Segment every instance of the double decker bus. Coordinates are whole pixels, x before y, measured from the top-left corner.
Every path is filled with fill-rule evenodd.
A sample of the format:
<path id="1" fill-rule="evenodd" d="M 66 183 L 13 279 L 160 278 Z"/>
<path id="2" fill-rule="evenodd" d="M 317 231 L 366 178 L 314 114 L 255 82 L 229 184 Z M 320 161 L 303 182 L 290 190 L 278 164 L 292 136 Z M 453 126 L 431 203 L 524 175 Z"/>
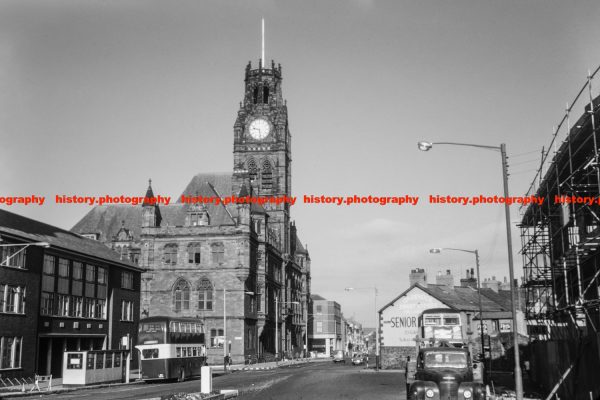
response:
<path id="1" fill-rule="evenodd" d="M 138 343 L 136 347 L 140 353 L 140 366 L 142 379 L 147 381 L 156 380 L 176 379 L 182 381 L 189 377 L 200 375 L 202 366 L 206 364 L 206 351 L 204 325 L 195 318 L 183 318 L 159 316 L 141 319 L 139 323 Z"/>
<path id="2" fill-rule="evenodd" d="M 429 342 L 433 344 L 444 342 L 456 347 L 463 347 L 465 343 L 463 336 L 460 312 L 451 309 L 439 308 L 424 310 L 419 322 L 422 329 L 421 336 L 424 342 Z"/>

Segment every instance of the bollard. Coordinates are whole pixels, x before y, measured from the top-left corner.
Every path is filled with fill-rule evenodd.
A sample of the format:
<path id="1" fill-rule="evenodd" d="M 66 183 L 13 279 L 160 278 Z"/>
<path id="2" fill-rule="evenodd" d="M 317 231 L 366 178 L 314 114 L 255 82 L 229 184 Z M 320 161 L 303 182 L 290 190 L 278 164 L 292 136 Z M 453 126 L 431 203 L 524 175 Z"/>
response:
<path id="1" fill-rule="evenodd" d="M 204 394 L 210 394 L 212 391 L 212 368 L 208 366 L 205 366 L 201 367 L 201 393 Z"/>

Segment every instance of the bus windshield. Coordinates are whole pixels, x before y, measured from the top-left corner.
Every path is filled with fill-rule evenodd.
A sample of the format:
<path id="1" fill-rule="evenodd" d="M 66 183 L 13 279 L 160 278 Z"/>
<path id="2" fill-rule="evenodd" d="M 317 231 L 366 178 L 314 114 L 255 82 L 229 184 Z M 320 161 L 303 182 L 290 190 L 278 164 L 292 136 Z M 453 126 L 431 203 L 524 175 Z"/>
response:
<path id="1" fill-rule="evenodd" d="M 154 349 L 146 349 L 142 350 L 142 357 L 145 359 L 159 358 L 159 350 L 156 348 L 152 348 Z"/>
<path id="2" fill-rule="evenodd" d="M 467 357 L 465 353 L 461 352 L 426 352 L 424 363 L 426 368 L 467 368 Z"/>

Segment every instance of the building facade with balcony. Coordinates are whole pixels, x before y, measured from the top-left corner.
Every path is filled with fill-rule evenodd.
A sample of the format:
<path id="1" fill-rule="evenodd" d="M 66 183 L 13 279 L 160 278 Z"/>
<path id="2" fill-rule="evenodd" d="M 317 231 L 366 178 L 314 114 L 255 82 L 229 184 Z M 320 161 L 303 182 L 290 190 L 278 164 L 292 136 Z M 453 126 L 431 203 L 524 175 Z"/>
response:
<path id="1" fill-rule="evenodd" d="M 0 374 L 5 377 L 26 378 L 38 374 L 62 377 L 63 351 L 84 350 L 121 349 L 122 338 L 129 336 L 135 344 L 139 320 L 141 269 L 100 243 L 61 229 L 0 209 Z M 133 351 L 133 359 L 137 361 L 137 355 Z"/>

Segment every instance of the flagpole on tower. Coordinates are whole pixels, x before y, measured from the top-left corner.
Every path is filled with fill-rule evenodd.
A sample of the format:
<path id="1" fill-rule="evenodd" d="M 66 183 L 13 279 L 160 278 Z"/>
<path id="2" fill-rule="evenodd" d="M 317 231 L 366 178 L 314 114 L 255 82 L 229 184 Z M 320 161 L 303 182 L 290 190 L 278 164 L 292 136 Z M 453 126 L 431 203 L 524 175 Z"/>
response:
<path id="1" fill-rule="evenodd" d="M 265 34 L 264 19 L 263 17 L 261 21 L 262 23 L 262 47 L 261 58 L 263 69 L 266 64 L 265 55 Z"/>

